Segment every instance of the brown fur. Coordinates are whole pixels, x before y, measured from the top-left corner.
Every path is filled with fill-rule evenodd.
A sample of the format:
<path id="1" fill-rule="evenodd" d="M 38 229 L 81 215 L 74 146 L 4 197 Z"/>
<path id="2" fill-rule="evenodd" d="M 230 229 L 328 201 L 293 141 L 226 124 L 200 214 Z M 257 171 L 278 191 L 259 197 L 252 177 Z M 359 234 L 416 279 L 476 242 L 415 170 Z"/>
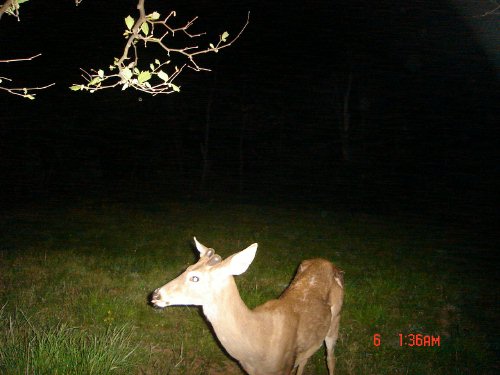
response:
<path id="1" fill-rule="evenodd" d="M 242 301 L 232 275 L 243 274 L 253 260 L 257 248 L 256 244 L 224 260 L 214 260 L 214 252 L 199 243 L 194 239 L 201 256 L 199 261 L 176 279 L 155 291 L 152 302 L 157 305 L 163 307 L 173 304 L 190 304 L 201 305 L 219 340 L 229 354 L 239 361 L 242 367 L 251 375 L 281 375 L 290 374 L 296 367 L 297 375 L 301 375 L 307 361 L 321 346 L 324 340 L 327 348 L 327 359 L 329 374 L 333 375 L 335 365 L 334 348 L 337 340 L 340 317 L 344 294 L 343 283 L 343 272 L 326 259 L 316 259 L 306 260 L 301 263 L 291 284 L 278 299 L 271 300 L 250 311 Z"/>

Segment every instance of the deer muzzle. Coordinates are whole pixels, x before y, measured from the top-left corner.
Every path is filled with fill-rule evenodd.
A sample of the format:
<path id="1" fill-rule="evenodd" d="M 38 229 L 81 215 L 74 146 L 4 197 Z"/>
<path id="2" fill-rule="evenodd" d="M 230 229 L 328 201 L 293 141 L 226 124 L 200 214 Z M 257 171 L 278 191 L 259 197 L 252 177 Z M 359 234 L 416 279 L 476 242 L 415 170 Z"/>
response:
<path id="1" fill-rule="evenodd" d="M 169 305 L 168 304 L 168 303 L 163 300 L 161 292 L 161 288 L 157 288 L 152 294 L 151 299 L 151 304 L 152 304 L 156 307 L 160 308 L 164 308 Z"/>

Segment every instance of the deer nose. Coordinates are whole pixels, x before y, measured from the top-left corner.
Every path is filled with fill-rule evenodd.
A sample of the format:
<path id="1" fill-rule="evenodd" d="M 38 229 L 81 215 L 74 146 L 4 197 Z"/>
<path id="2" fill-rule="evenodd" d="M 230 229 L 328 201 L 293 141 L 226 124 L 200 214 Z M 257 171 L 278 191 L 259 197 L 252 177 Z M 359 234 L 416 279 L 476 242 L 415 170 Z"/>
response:
<path id="1" fill-rule="evenodd" d="M 158 288 L 152 293 L 150 302 L 154 307 L 163 309 L 169 305 L 169 303 L 164 301 L 161 292 L 161 288 Z"/>
<path id="2" fill-rule="evenodd" d="M 151 298 L 151 302 L 154 303 L 159 300 L 161 299 L 160 290 L 160 288 L 157 288 L 153 293 Z"/>
<path id="3" fill-rule="evenodd" d="M 161 299 L 160 288 L 157 288 L 151 295 L 151 303 L 156 306 L 156 305 Z"/>

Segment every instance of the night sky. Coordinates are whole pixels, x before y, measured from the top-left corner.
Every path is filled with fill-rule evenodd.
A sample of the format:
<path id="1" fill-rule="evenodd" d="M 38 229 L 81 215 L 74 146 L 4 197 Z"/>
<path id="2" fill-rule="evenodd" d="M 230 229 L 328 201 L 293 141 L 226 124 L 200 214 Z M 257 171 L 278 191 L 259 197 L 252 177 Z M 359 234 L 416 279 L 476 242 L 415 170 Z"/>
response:
<path id="1" fill-rule="evenodd" d="M 56 87 L 39 92 L 34 102 L 0 92 L 0 154 L 1 202 L 13 204 L 49 199 L 59 201 L 75 197 L 90 197 L 130 199 L 151 197 L 226 199 L 327 204 L 366 210 L 436 210 L 453 215 L 489 217 L 497 212 L 493 201 L 498 191 L 498 115 L 500 66 L 498 14 L 478 17 L 492 7 L 489 1 L 452 2 L 438 1 L 204 1 L 145 1 L 149 12 L 156 10 L 164 14 L 175 8 L 179 23 L 199 15 L 194 31 L 207 31 L 211 42 L 227 29 L 233 36 L 240 29 L 250 11 L 250 25 L 235 45 L 201 61 L 213 72 L 189 72 L 179 78 L 180 94 L 153 97 L 130 90 L 117 89 L 89 94 L 69 91 L 69 85 L 82 82 L 79 69 L 107 67 L 122 50 L 125 16 L 136 16 L 134 0 L 83 1 L 77 8 L 72 1 L 30 1 L 21 7 L 21 22 L 4 15 L 0 21 L 0 59 L 24 57 L 40 52 L 44 55 L 31 63 L 0 64 L 0 75 L 15 78 L 19 85 L 42 85 L 56 81 Z M 352 82 L 348 104 L 349 132 L 341 132 L 344 98 L 350 78 Z M 208 120 L 208 167 L 204 182 L 201 146 L 205 141 Z"/>

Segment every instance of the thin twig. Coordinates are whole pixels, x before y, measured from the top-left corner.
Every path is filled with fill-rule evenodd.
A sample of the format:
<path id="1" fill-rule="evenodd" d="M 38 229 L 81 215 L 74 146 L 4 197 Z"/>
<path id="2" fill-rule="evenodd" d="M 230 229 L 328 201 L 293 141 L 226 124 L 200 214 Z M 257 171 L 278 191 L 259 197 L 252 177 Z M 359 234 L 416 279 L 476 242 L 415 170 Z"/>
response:
<path id="1" fill-rule="evenodd" d="M 42 55 L 41 53 L 34 55 L 30 57 L 24 58 L 18 58 L 12 59 L 0 60 L 0 63 L 8 63 L 13 62 L 26 61 L 30 61 Z"/>
<path id="2" fill-rule="evenodd" d="M 488 16 L 496 13 L 500 8 L 500 3 L 499 5 L 497 1 L 489 1 L 494 4 L 494 8 L 480 15 L 476 15 L 472 17 L 474 18 L 480 18 Z"/>
<path id="3" fill-rule="evenodd" d="M 0 86 L 0 90 L 2 90 L 14 95 L 31 98 L 35 96 L 37 94 L 31 94 L 30 91 L 43 90 L 55 85 L 55 83 L 52 83 L 47 85 L 38 87 L 15 88 L 9 88 Z"/>

